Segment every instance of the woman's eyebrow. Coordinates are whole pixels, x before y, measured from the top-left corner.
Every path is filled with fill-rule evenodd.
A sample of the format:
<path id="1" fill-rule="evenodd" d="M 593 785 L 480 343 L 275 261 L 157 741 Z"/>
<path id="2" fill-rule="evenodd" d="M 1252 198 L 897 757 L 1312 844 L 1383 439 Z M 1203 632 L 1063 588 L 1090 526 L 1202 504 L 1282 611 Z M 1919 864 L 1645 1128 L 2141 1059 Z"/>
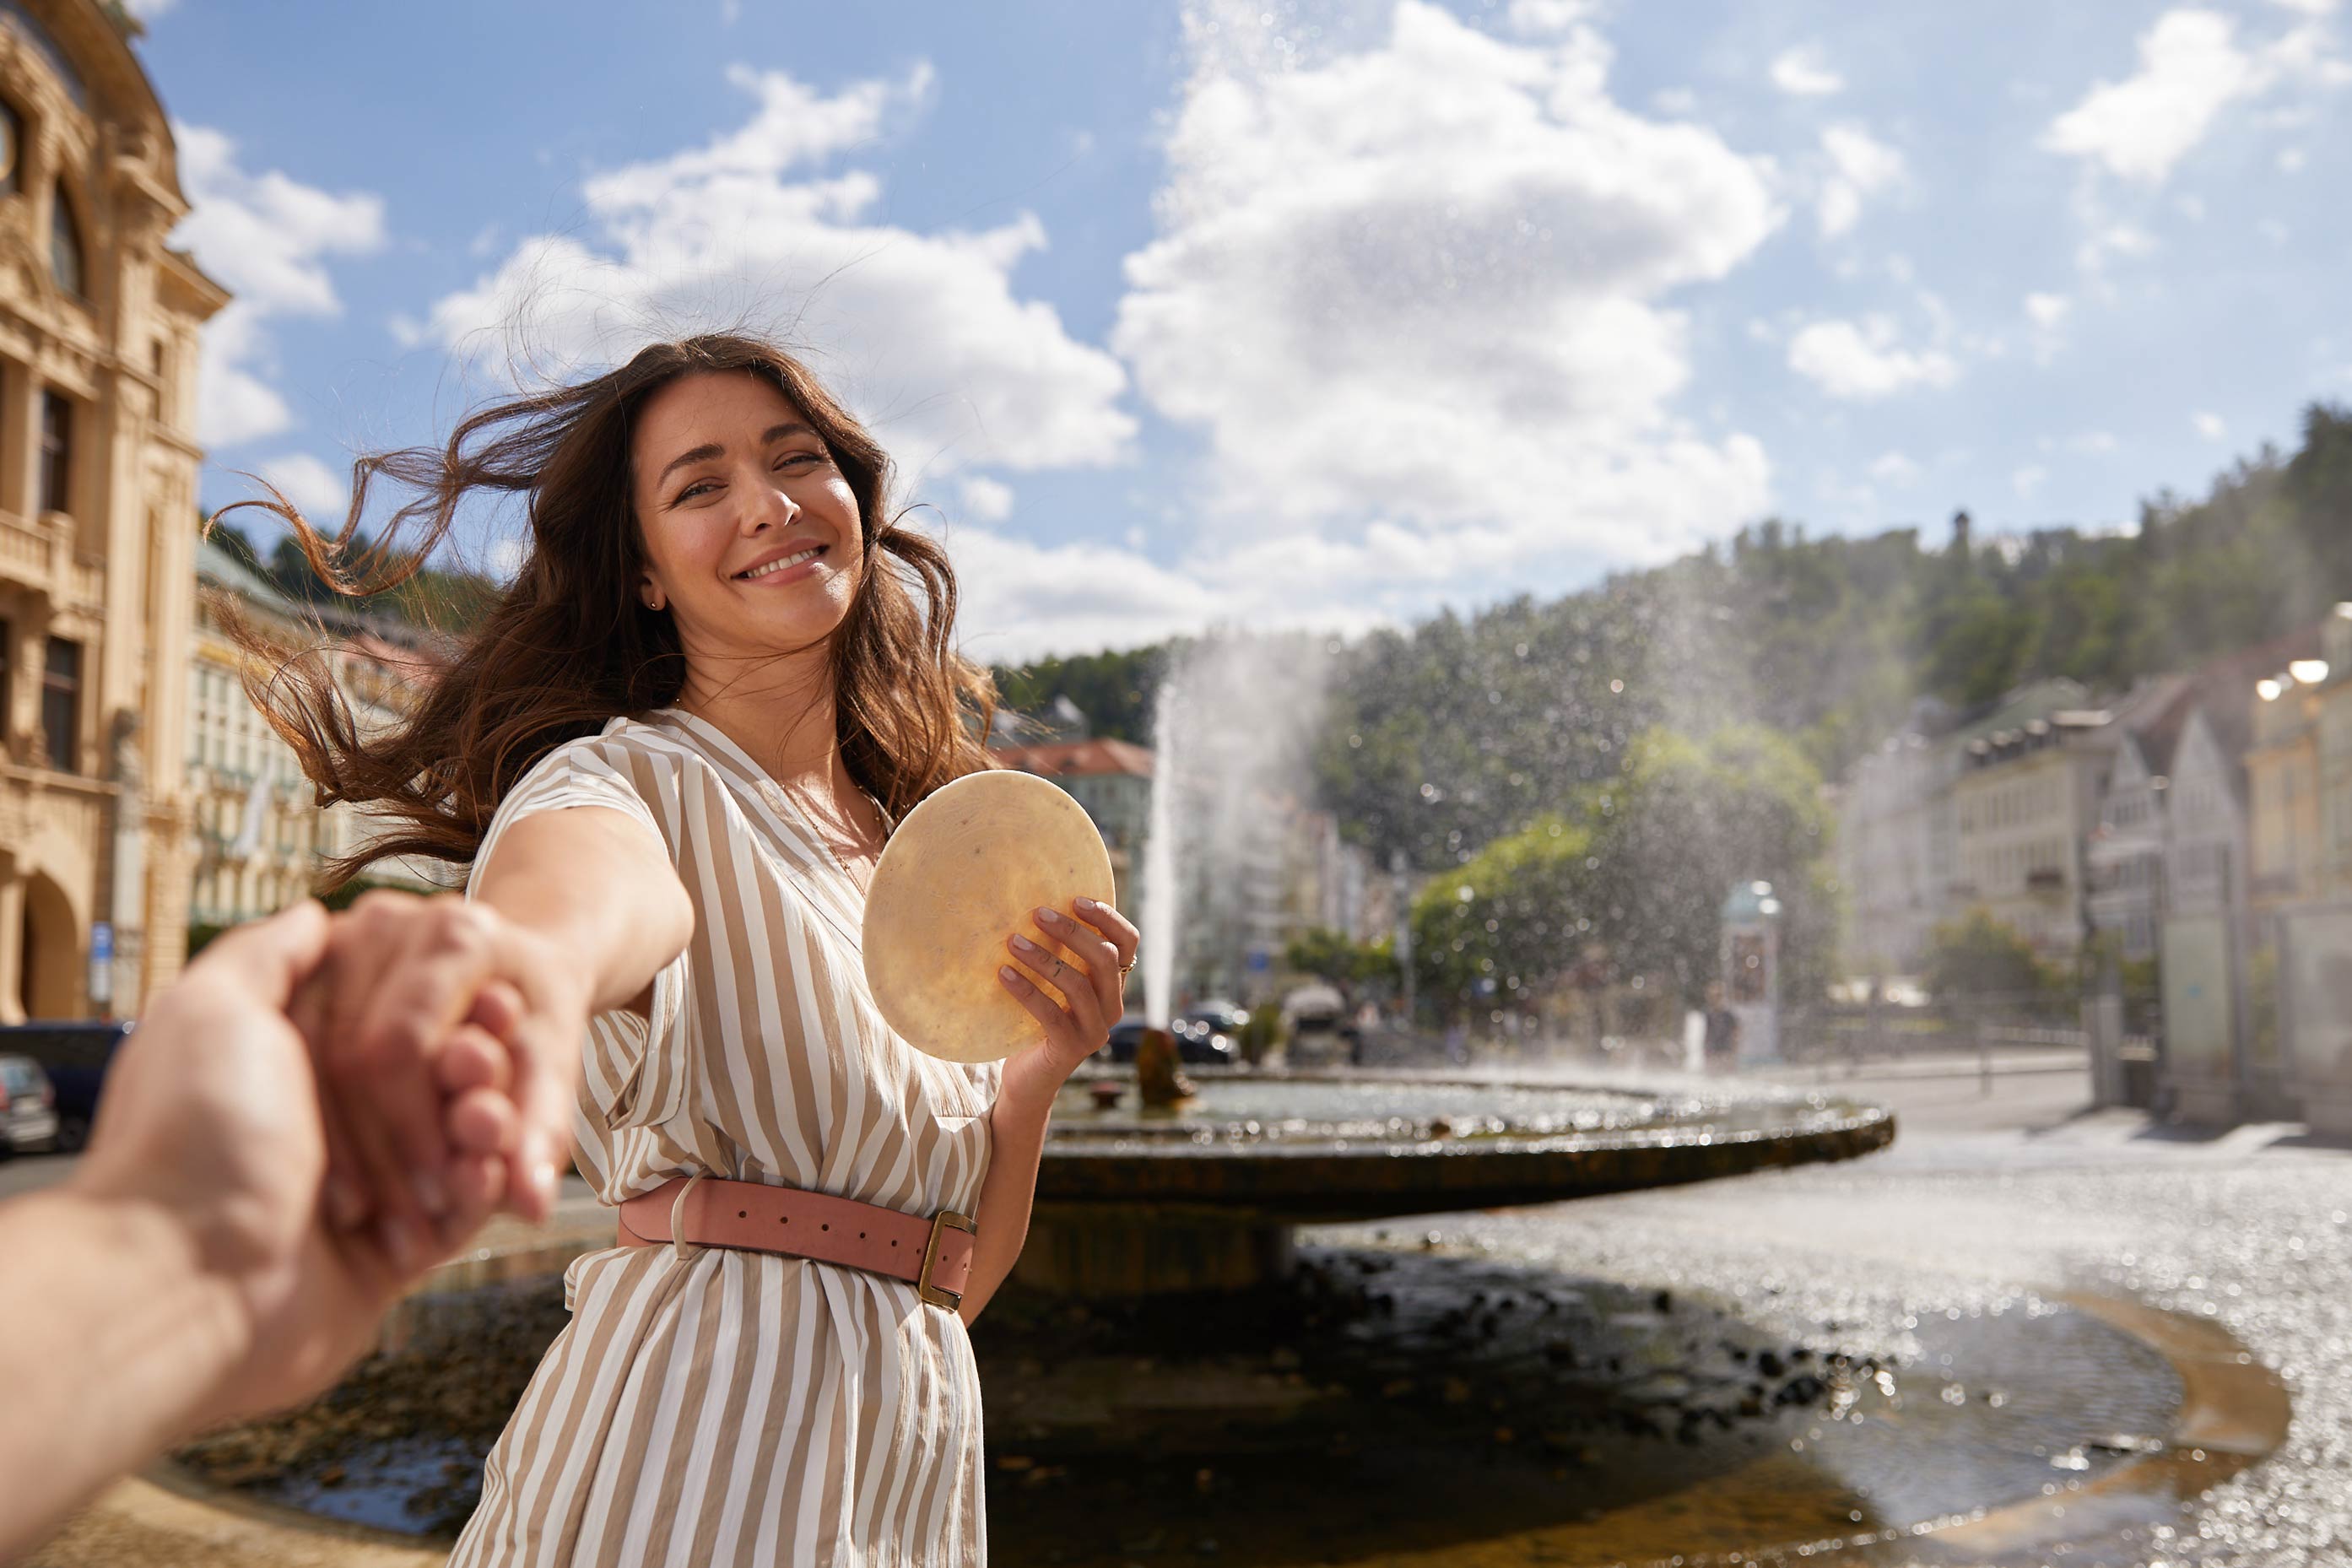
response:
<path id="1" fill-rule="evenodd" d="M 680 454 L 665 466 L 656 478 L 656 487 L 659 488 L 673 471 L 682 467 L 723 456 L 725 448 L 719 443 L 706 443 Z M 762 434 L 760 444 L 766 446 L 796 435 L 816 436 L 816 432 L 804 422 L 790 421 L 771 427 Z"/>
<path id="2" fill-rule="evenodd" d="M 655 488 L 658 489 L 672 472 L 679 468 L 722 456 L 725 448 L 718 443 L 707 443 L 680 454 L 665 466 L 656 478 Z"/>

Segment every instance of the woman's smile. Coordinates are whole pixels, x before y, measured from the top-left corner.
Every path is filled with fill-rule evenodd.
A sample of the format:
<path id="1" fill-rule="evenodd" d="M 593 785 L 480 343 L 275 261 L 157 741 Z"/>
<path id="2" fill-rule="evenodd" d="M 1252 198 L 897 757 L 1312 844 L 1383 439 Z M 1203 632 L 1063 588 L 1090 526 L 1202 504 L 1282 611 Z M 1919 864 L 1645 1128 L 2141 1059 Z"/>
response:
<path id="1" fill-rule="evenodd" d="M 734 574 L 734 581 L 765 587 L 775 586 L 805 580 L 815 574 L 830 546 L 821 543 L 807 543 L 788 548 L 778 548 L 768 552 L 751 566 Z"/>

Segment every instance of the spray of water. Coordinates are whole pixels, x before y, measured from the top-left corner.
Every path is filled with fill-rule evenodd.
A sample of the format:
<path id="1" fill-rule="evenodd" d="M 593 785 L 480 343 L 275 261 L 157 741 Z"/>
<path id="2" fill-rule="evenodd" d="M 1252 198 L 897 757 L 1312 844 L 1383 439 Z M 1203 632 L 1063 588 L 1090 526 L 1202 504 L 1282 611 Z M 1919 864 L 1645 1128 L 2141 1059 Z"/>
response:
<path id="1" fill-rule="evenodd" d="M 1172 649 L 1156 702 L 1154 784 L 1142 891 L 1146 1006 L 1154 1022 L 1166 1022 L 1183 991 L 1238 996 L 1278 966 L 1280 951 L 1301 915 L 1289 905 L 1297 852 L 1310 819 L 1309 752 L 1322 709 L 1329 660 L 1323 638 L 1303 634 L 1276 637 L 1222 632 Z"/>
<path id="2" fill-rule="evenodd" d="M 1153 731 L 1158 755 L 1144 849 L 1143 894 L 1140 926 L 1146 1016 L 1152 1024 L 1164 1026 L 1171 1020 L 1180 924 L 1180 890 L 1175 877 L 1174 791 L 1170 787 L 1174 681 L 1164 680 L 1156 698 Z"/>

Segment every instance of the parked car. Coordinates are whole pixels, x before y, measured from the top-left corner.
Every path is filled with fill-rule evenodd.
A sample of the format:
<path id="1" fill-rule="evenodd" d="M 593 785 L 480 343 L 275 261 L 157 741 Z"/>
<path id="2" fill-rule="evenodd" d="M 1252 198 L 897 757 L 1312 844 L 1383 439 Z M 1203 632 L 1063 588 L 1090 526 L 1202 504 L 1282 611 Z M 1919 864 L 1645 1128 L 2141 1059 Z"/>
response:
<path id="1" fill-rule="evenodd" d="M 26 1056 L 0 1054 L 0 1158 L 50 1151 L 57 1146 L 58 1128 L 55 1089 L 39 1063 Z"/>
<path id="2" fill-rule="evenodd" d="M 1180 1061 L 1187 1065 L 1224 1066 L 1239 1061 L 1238 1042 L 1233 1034 L 1213 1028 L 1208 1023 L 1187 1016 L 1179 1017 L 1171 1027 L 1176 1040 Z M 1129 1016 L 1112 1027 L 1103 1052 L 1113 1063 L 1132 1064 L 1141 1035 L 1150 1026 L 1144 1019 Z"/>
<path id="3" fill-rule="evenodd" d="M 0 1027 L 0 1054 L 27 1056 L 42 1067 L 56 1092 L 57 1148 L 72 1152 L 85 1146 L 109 1064 L 131 1026 L 121 1022 L 47 1020 Z"/>

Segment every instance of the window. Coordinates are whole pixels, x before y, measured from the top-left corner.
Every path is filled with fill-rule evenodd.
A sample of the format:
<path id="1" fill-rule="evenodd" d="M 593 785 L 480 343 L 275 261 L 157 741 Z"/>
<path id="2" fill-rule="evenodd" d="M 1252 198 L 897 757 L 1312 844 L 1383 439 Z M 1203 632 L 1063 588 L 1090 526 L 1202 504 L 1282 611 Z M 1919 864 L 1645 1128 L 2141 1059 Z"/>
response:
<path id="1" fill-rule="evenodd" d="M 81 649 L 79 644 L 52 637 L 47 643 L 41 708 L 49 766 L 59 772 L 75 773 L 79 749 L 79 700 Z"/>
<path id="2" fill-rule="evenodd" d="M 82 242 L 62 182 L 54 188 L 52 201 L 50 258 L 54 279 L 64 291 L 78 299 L 87 298 Z"/>
<path id="3" fill-rule="evenodd" d="M 42 399 L 39 465 L 39 508 L 44 513 L 70 511 L 73 408 L 69 399 L 55 390 L 44 390 Z"/>
<path id="4" fill-rule="evenodd" d="M 23 139 L 22 120 L 14 108 L 4 101 L 0 101 L 0 195 L 14 195 L 20 187 L 19 169 Z"/>

